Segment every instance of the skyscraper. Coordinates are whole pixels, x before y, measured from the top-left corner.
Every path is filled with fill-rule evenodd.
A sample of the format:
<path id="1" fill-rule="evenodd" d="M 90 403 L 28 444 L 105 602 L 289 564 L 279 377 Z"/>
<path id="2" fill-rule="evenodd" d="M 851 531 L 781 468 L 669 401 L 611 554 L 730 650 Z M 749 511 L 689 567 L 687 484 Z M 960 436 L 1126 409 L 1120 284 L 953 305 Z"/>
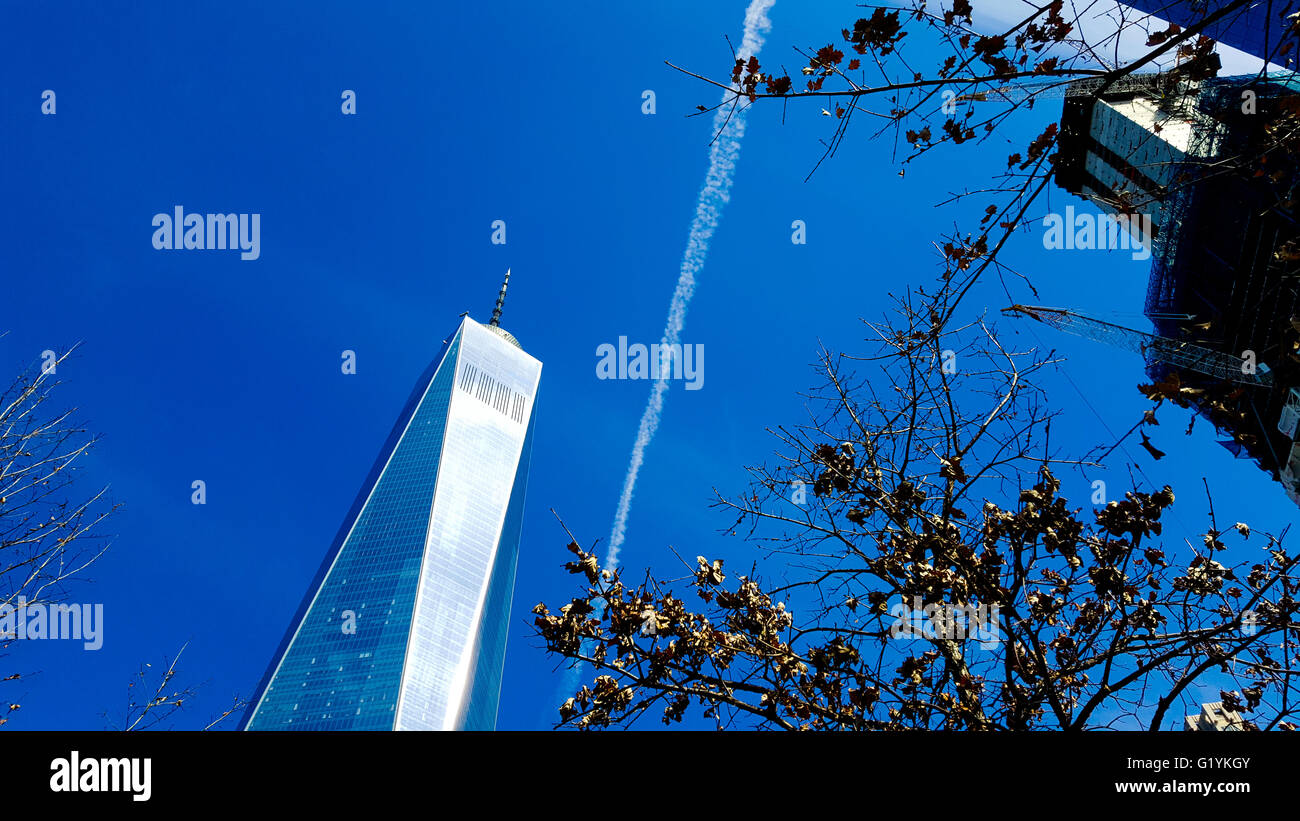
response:
<path id="1" fill-rule="evenodd" d="M 534 408 L 541 367 L 499 323 L 509 271 L 490 322 L 485 326 L 465 316 L 416 386 L 261 683 L 244 727 L 253 730 L 374 730 L 493 729 L 495 725 L 535 417 Z"/>
<path id="2" fill-rule="evenodd" d="M 1218 441 L 1237 459 L 1251 459 L 1280 482 L 1290 499 L 1300 505 L 1300 276 L 1300 239 L 1290 181 L 1297 174 L 1293 155 L 1279 150 L 1300 98 L 1300 79 L 1290 71 L 1273 74 L 1165 82 L 1153 74 L 1149 89 L 1140 84 L 1100 95 L 1067 97 L 1062 120 L 1055 177 L 1059 185 L 1112 211 L 1128 207 L 1155 213 L 1155 239 L 1144 309 L 1157 336 L 1235 357 L 1268 377 L 1250 385 L 1185 368 L 1177 369 L 1178 384 L 1195 392 L 1190 404 L 1215 427 Z M 1174 369 L 1163 359 L 1149 357 L 1148 375 L 1160 382 Z"/>
<path id="3" fill-rule="evenodd" d="M 1058 184 L 1075 194 L 1090 199 L 1103 210 L 1112 213 L 1137 213 L 1149 216 L 1155 232 L 1159 232 L 1165 220 L 1165 201 L 1183 162 L 1214 150 L 1212 140 L 1204 139 L 1191 108 L 1196 100 L 1194 90 L 1161 88 L 1155 75 L 1147 85 L 1132 83 L 1120 91 L 1109 91 L 1099 96 L 1083 95 L 1067 97 L 1063 110 L 1056 174 Z"/>

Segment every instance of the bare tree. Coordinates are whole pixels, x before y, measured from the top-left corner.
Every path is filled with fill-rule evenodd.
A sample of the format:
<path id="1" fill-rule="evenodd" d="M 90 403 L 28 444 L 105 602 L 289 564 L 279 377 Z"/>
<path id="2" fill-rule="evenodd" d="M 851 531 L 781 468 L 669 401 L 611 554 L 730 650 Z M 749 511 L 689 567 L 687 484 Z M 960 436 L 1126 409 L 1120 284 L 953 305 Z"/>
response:
<path id="1" fill-rule="evenodd" d="M 0 608 L 43 607 L 66 600 L 69 584 L 84 576 L 84 571 L 108 548 L 108 540 L 98 529 L 118 506 L 107 501 L 107 487 L 85 491 L 75 479 L 82 460 L 98 440 L 76 421 L 76 409 L 53 410 L 50 401 L 57 382 L 57 368 L 66 361 L 75 347 L 61 355 L 53 356 L 23 371 L 0 396 Z M 0 636 L 0 649 L 6 649 L 18 639 L 14 633 Z M 2 678 L 13 686 L 24 679 L 21 672 L 10 672 Z M 6 700 L 8 714 L 21 706 Z M 0 725 L 8 720 L 0 715 Z"/>
<path id="2" fill-rule="evenodd" d="M 1108 453 L 1063 454 L 1050 439 L 1054 414 L 1036 378 L 1055 363 L 1036 351 L 1010 350 L 982 318 L 954 327 L 959 305 L 985 272 L 994 270 L 1014 303 L 1006 273 L 1030 281 L 996 261 L 1002 247 L 1024 226 L 1057 170 L 1062 129 L 1054 121 L 1007 160 L 1005 174 L 952 195 L 986 199 L 978 227 L 943 237 L 943 277 L 934 289 L 903 296 L 890 318 L 869 325 L 871 350 L 862 358 L 823 351 L 807 424 L 775 430 L 783 448 L 778 465 L 751 468 L 753 485 L 738 497 L 719 496 L 718 506 L 736 517 L 732 527 L 764 548 L 765 558 L 733 579 L 718 560 L 683 561 L 683 576 L 628 584 L 570 536 L 568 570 L 587 580 L 579 596 L 557 610 L 539 603 L 534 624 L 548 651 L 598 673 L 560 707 L 561 723 L 586 728 L 631 723 L 652 711 L 671 724 L 696 709 L 720 726 L 765 726 L 789 729 L 1021 729 L 1168 728 L 1209 690 L 1250 715 L 1248 728 L 1296 728 L 1296 560 L 1277 536 L 1219 522 L 1210 503 L 1208 529 L 1194 542 L 1164 538 L 1162 519 L 1176 500 L 1172 487 L 1136 488 L 1092 510 L 1071 506 L 1061 494 L 1061 471 L 1098 466 Z M 1097 3 L 1026 3 L 1024 16 L 997 35 L 974 31 L 972 2 L 955 0 L 945 9 L 919 0 L 906 9 L 875 6 L 823 48 L 801 50 L 801 89 L 786 69 L 765 69 L 753 55 L 733 54 L 730 77 L 692 76 L 724 90 L 721 107 L 807 99 L 834 125 L 818 166 L 840 148 L 855 117 L 869 117 L 902 146 L 902 167 L 933 153 L 981 148 L 1001 127 L 1068 85 L 1073 98 L 1099 99 L 1122 83 L 1137 82 L 1187 98 L 1219 71 L 1213 43 L 1202 32 L 1246 9 L 1246 0 L 1207 3 L 1197 24 L 1150 32 L 1140 57 L 1122 57 L 1118 39 L 1134 24 L 1121 8 L 1106 37 L 1088 41 L 1079 31 Z M 1296 108 L 1283 98 L 1249 125 L 1249 135 L 1216 155 L 1183 163 L 1163 199 L 1228 173 L 1264 181 L 1281 207 L 1291 208 L 1299 163 Z M 1287 2 L 1269 3 L 1283 40 L 1295 41 L 1300 30 Z M 924 37 L 941 50 L 921 65 L 907 57 L 907 45 Z M 1150 203 L 1122 195 L 1108 206 L 1132 214 Z M 1173 382 L 1152 397 L 1189 401 Z"/>
<path id="3" fill-rule="evenodd" d="M 717 504 L 736 518 L 730 528 L 762 546 L 768 557 L 734 578 L 716 559 L 683 560 L 683 576 L 628 584 L 570 536 L 571 571 L 587 583 L 568 605 L 534 608 L 536 629 L 549 651 L 598 674 L 560 707 L 561 723 L 586 728 L 632 723 L 650 711 L 671 724 L 695 709 L 721 727 L 762 726 L 789 729 L 1022 729 L 1169 728 L 1209 686 L 1252 717 L 1250 727 L 1294 729 L 1297 704 L 1296 560 L 1276 536 L 1252 531 L 1244 522 L 1223 528 L 1213 514 L 1199 544 L 1164 539 L 1162 517 L 1176 501 L 1171 487 L 1141 489 L 1091 509 L 1070 506 L 1056 474 L 1096 463 L 1073 458 L 1051 443 L 1052 414 L 1035 378 L 1054 363 L 1038 353 L 1009 350 L 981 317 L 958 328 L 944 322 L 958 293 L 951 282 L 901 298 L 890 317 L 870 325 L 870 350 L 861 358 L 823 352 L 819 370 L 826 383 L 809 396 L 809 421 L 773 431 L 783 446 L 777 465 L 751 468 L 752 486 L 736 498 L 720 495 Z"/>
<path id="4" fill-rule="evenodd" d="M 107 501 L 107 486 L 95 491 L 85 490 L 75 476 L 85 456 L 99 440 L 76 421 L 77 408 L 51 410 L 58 369 L 73 353 L 75 346 L 61 355 L 49 356 L 22 372 L 0 396 L 0 608 L 11 614 L 23 608 L 46 608 L 66 600 L 70 585 L 85 578 L 85 570 L 104 554 L 110 544 L 100 525 L 121 506 Z M 167 726 L 197 693 L 200 686 L 177 687 L 175 680 L 184 646 L 164 666 L 156 681 L 150 684 L 151 664 L 144 664 L 128 686 L 127 705 L 120 723 L 103 714 L 112 729 L 135 730 Z M 209 729 L 242 710 L 247 703 L 236 695 L 229 706 L 202 729 Z M 0 680 L 17 687 L 30 677 L 30 673 L 10 672 Z M 1 726 L 22 703 L 5 698 Z M 7 649 L 20 638 L 12 632 L 0 636 L 0 650 Z"/>
<path id="5" fill-rule="evenodd" d="M 201 685 L 181 687 L 176 684 L 180 659 L 188 645 L 188 641 L 158 672 L 148 662 L 142 665 L 127 686 L 127 697 L 121 720 L 114 720 L 106 710 L 102 715 L 111 730 L 129 731 L 170 728 L 171 723 L 197 695 Z M 235 696 L 228 707 L 214 717 L 200 729 L 209 731 L 228 718 L 241 712 L 248 704 L 246 699 Z M 156 679 L 151 682 L 150 673 L 156 673 Z"/>

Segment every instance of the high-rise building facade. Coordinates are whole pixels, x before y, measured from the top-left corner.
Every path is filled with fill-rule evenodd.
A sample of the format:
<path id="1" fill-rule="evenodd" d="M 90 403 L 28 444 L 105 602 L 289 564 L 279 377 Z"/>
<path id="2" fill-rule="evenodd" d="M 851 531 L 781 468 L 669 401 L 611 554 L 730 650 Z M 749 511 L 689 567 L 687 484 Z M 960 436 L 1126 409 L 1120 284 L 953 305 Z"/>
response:
<path id="1" fill-rule="evenodd" d="M 1186 716 L 1184 722 L 1184 731 L 1205 731 L 1210 732 L 1243 731 L 1243 721 L 1240 713 L 1225 708 L 1222 702 L 1211 702 L 1203 704 L 1200 713 Z"/>
<path id="2" fill-rule="evenodd" d="M 1248 386 L 1149 357 L 1148 375 L 1161 381 L 1174 369 L 1180 384 L 1196 392 L 1191 405 L 1216 428 L 1217 440 L 1236 458 L 1252 460 L 1281 483 L 1289 498 L 1300 505 L 1300 255 L 1300 235 L 1294 204 L 1300 173 L 1288 144 L 1300 107 L 1300 75 L 1281 73 L 1185 81 L 1152 75 L 1148 89 L 1139 84 L 1093 96 L 1068 97 L 1064 107 L 1056 170 L 1058 184 L 1110 211 L 1130 207 L 1157 215 L 1145 309 L 1156 336 L 1238 358 L 1261 377 Z"/>
<path id="3" fill-rule="evenodd" d="M 1055 174 L 1058 184 L 1075 194 L 1091 200 L 1101 209 L 1112 214 L 1140 214 L 1149 218 L 1153 233 L 1158 234 L 1165 220 L 1165 202 L 1183 163 L 1213 152 L 1213 141 L 1198 131 L 1198 119 L 1188 109 L 1196 97 L 1161 87 L 1153 75 L 1148 86 L 1133 82 L 1122 91 L 1067 97 L 1062 114 L 1060 145 Z"/>
<path id="4" fill-rule="evenodd" d="M 494 729 L 496 718 L 535 418 L 534 409 L 542 364 L 497 324 L 505 286 L 491 322 L 485 326 L 465 316 L 417 385 L 326 558 L 257 693 L 244 725 L 249 730 L 393 730 Z"/>

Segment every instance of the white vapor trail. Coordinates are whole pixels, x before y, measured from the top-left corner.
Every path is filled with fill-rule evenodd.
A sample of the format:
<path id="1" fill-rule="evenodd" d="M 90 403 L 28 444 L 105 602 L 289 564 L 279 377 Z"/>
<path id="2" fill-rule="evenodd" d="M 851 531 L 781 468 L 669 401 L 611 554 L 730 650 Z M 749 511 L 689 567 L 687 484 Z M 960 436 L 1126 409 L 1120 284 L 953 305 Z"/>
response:
<path id="1" fill-rule="evenodd" d="M 710 149 L 710 161 L 704 184 L 700 190 L 676 287 L 671 301 L 662 341 L 665 346 L 679 342 L 689 304 L 694 292 L 696 275 L 703 269 L 711 240 L 729 196 L 744 129 L 744 113 L 725 105 L 718 109 L 713 120 L 713 132 L 718 135 Z M 668 372 L 663 371 L 653 385 L 641 419 L 616 512 L 604 567 L 611 570 L 617 567 L 619 552 L 624 541 L 632 496 L 646 450 L 658 427 L 668 384 Z M 752 0 L 746 10 L 742 43 L 737 55 L 747 58 L 758 55 L 771 24 L 766 15 L 776 0 Z M 560 697 L 566 698 L 574 693 L 582 666 L 574 662 L 561 684 Z M 725 102 L 733 95 L 725 91 L 721 99 Z"/>
<path id="2" fill-rule="evenodd" d="M 660 351 L 679 342 L 689 304 L 694 292 L 696 276 L 704 266 L 710 243 L 723 209 L 729 200 L 736 165 L 745 128 L 743 111 L 723 105 L 714 115 L 713 130 L 718 136 L 711 146 L 709 167 L 698 200 L 676 286 L 670 306 Z M 668 373 L 662 372 L 653 385 L 639 426 L 613 524 L 605 566 L 611 570 L 617 567 L 619 552 L 624 541 L 633 493 L 646 450 L 657 430 L 668 385 Z M 742 43 L 737 55 L 746 58 L 759 54 L 771 25 L 767 13 L 776 0 L 752 0 L 746 11 Z M 731 96 L 731 92 L 723 92 L 723 102 Z"/>

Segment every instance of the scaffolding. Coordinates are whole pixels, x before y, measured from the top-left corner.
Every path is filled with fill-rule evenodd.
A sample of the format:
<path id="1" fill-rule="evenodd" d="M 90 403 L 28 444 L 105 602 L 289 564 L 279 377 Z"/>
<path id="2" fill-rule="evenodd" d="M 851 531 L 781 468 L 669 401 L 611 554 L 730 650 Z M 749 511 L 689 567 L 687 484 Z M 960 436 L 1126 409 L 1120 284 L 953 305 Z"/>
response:
<path id="1" fill-rule="evenodd" d="M 1181 298 L 1191 266 L 1180 255 L 1181 240 L 1190 236 L 1202 241 L 1207 233 L 1199 223 L 1202 218 L 1212 220 L 1209 233 L 1234 233 L 1258 245 L 1270 244 L 1276 237 L 1249 235 L 1243 221 L 1251 209 L 1243 202 L 1235 209 L 1226 208 L 1214 190 L 1216 183 L 1225 181 L 1223 170 L 1213 162 L 1249 149 L 1256 136 L 1256 124 L 1264 118 L 1254 112 L 1278 97 L 1296 94 L 1300 89 L 1300 76 L 1291 71 L 1266 75 L 1249 75 L 1219 78 L 1205 82 L 1193 97 L 1195 105 L 1186 112 L 1193 125 L 1186 161 L 1178 168 L 1185 181 L 1171 189 L 1163 205 L 1163 224 L 1153 245 L 1152 266 L 1144 307 L 1148 316 L 1183 310 L 1187 302 Z M 1217 259 L 1200 251 L 1193 255 L 1201 264 L 1218 264 L 1224 269 L 1215 276 L 1234 278 L 1234 285 L 1244 294 L 1258 290 L 1256 282 L 1236 282 L 1237 274 L 1226 269 L 1238 260 Z M 1248 279 L 1266 275 L 1273 262 L 1270 249 L 1263 249 L 1259 268 L 1244 272 Z M 1256 96 L 1254 109 L 1247 113 L 1243 108 L 1243 94 L 1247 89 Z M 1225 221 L 1243 222 L 1241 226 L 1228 231 Z"/>

